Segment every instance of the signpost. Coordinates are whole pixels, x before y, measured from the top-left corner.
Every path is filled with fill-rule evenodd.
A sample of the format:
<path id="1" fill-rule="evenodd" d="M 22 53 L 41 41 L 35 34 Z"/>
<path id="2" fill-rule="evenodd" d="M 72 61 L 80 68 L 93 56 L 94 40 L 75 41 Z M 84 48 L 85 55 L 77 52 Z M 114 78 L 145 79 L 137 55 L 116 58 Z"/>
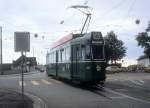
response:
<path id="1" fill-rule="evenodd" d="M 26 65 L 26 52 L 29 52 L 30 50 L 30 33 L 28 32 L 15 32 L 14 35 L 14 46 L 15 52 L 21 52 L 22 61 L 21 64 L 21 72 L 22 86 L 22 99 L 24 103 L 24 68 L 27 68 L 25 67 Z M 25 52 L 25 56 L 24 54 Z"/>

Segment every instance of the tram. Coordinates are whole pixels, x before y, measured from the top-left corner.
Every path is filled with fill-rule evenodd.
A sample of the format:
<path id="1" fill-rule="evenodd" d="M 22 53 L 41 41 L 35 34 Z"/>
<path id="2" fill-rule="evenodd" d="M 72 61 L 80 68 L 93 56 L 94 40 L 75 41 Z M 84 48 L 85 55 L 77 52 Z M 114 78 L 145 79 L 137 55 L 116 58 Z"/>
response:
<path id="1" fill-rule="evenodd" d="M 106 78 L 106 74 L 105 67 L 106 69 L 105 52 L 105 43 L 101 32 L 89 32 L 91 33 L 81 34 L 72 34 L 72 33 L 64 37 L 52 45 L 52 46 L 49 52 L 47 53 L 46 58 L 46 69 L 47 75 L 65 79 L 72 81 L 77 81 L 81 83 L 96 84 L 104 84 L 104 82 Z"/>

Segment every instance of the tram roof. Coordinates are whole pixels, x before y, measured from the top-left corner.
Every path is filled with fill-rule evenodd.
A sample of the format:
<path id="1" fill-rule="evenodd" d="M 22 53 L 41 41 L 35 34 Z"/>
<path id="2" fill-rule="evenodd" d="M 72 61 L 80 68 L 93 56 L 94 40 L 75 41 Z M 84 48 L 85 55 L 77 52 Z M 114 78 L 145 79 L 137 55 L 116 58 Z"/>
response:
<path id="1" fill-rule="evenodd" d="M 53 43 L 51 48 L 54 49 L 52 48 L 56 48 L 56 47 L 68 42 L 76 38 L 84 36 L 80 34 L 75 34 L 71 33 L 63 37 L 57 41 Z"/>
<path id="2" fill-rule="evenodd" d="M 91 34 L 93 33 L 97 33 L 95 32 L 89 32 L 91 33 L 81 34 L 75 34 L 71 33 L 63 37 L 54 43 L 52 45 L 51 49 L 56 48 L 56 47 L 64 44 L 70 41 L 70 42 L 75 43 L 73 42 L 78 42 L 82 41 L 82 43 L 84 39 L 86 42 L 86 40 L 91 38 Z M 100 31 L 99 33 L 101 33 Z"/>

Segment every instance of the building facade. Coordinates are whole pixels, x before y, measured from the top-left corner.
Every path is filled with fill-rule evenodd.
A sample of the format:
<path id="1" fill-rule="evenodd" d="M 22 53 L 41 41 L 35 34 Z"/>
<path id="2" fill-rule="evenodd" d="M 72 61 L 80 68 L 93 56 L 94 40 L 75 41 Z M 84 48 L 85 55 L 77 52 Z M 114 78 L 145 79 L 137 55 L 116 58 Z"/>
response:
<path id="1" fill-rule="evenodd" d="M 140 56 L 138 60 L 137 58 L 138 64 L 138 65 L 142 65 L 142 66 L 146 67 L 150 66 L 150 61 L 148 57 L 146 56 L 141 56 L 141 58 Z"/>

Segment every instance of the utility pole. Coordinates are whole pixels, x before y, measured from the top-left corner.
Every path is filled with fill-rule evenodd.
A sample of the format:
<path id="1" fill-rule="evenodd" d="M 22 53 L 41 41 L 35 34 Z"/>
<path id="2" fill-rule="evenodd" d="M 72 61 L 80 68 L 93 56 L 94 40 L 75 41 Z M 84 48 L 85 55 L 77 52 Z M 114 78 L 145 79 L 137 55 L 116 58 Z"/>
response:
<path id="1" fill-rule="evenodd" d="M 0 25 L 0 65 L 1 75 L 3 75 L 3 71 L 2 66 L 3 62 L 2 64 L 3 60 L 2 51 L 2 27 Z"/>

